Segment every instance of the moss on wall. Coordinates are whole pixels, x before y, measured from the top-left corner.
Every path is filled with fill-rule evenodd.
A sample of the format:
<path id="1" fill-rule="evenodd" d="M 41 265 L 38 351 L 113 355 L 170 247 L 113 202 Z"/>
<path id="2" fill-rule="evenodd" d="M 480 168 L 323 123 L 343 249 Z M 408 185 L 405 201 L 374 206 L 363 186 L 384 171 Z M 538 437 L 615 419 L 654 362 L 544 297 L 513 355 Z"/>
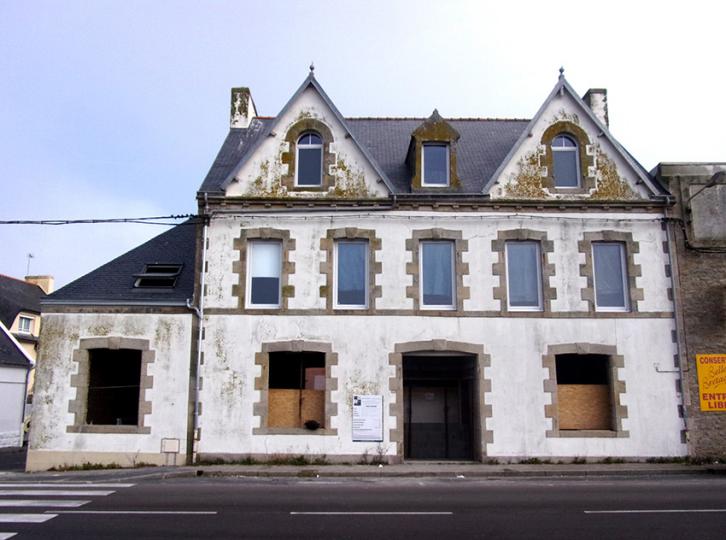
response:
<path id="1" fill-rule="evenodd" d="M 336 161 L 335 184 L 328 192 L 329 197 L 350 199 L 363 198 L 370 198 L 371 194 L 365 182 L 365 176 L 362 170 L 358 168 L 354 169 L 341 158 Z"/>
<path id="2" fill-rule="evenodd" d="M 250 197 L 267 198 L 279 198 L 285 196 L 288 191 L 282 186 L 280 169 L 281 165 L 280 160 L 275 160 L 272 166 L 269 160 L 264 160 L 259 167 L 259 173 L 252 182 L 245 195 Z"/>
<path id="3" fill-rule="evenodd" d="M 628 200 L 639 199 L 638 195 L 623 178 L 620 177 L 614 162 L 597 146 L 597 161 L 596 170 L 597 188 L 591 193 L 591 199 L 602 200 Z"/>
<path id="4" fill-rule="evenodd" d="M 543 199 L 547 197 L 547 192 L 543 189 L 542 184 L 541 168 L 539 164 L 539 156 L 537 151 L 533 151 L 528 153 L 518 161 L 518 172 L 512 175 L 509 182 L 504 189 L 504 196 L 508 198 L 537 199 Z"/>

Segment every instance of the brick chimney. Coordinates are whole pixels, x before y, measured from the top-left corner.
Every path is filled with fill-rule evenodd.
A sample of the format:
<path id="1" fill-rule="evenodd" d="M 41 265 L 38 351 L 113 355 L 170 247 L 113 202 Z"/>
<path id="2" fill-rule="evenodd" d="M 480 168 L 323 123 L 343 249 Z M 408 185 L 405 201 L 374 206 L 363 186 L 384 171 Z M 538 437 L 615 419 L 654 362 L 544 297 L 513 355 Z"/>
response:
<path id="1" fill-rule="evenodd" d="M 54 280 L 53 276 L 47 275 L 37 275 L 35 276 L 26 276 L 25 279 L 26 282 L 34 284 L 40 287 L 44 291 L 46 295 L 51 294 L 54 290 Z"/>
<path id="2" fill-rule="evenodd" d="M 257 114 L 256 110 L 249 88 L 245 87 L 231 88 L 231 101 L 230 128 L 247 128 L 252 120 Z"/>
<path id="3" fill-rule="evenodd" d="M 594 89 L 589 89 L 583 97 L 583 100 L 593 112 L 596 118 L 607 127 L 609 127 L 609 123 L 607 99 L 607 90 L 603 88 L 598 88 Z"/>

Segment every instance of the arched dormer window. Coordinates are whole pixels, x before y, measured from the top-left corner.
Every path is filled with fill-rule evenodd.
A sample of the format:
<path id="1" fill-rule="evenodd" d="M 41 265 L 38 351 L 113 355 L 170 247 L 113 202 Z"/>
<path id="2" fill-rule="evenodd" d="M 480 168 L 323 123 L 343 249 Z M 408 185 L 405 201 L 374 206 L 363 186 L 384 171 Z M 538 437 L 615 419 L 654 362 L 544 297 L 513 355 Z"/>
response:
<path id="1" fill-rule="evenodd" d="M 578 145 L 574 138 L 566 134 L 559 134 L 553 138 L 551 143 L 554 184 L 556 188 L 576 188 L 580 187 L 580 161 Z"/>
<path id="2" fill-rule="evenodd" d="M 323 141 L 321 137 L 317 132 L 309 131 L 302 134 L 297 141 L 297 154 L 296 185 L 306 187 L 310 186 L 315 187 L 322 185 Z"/>

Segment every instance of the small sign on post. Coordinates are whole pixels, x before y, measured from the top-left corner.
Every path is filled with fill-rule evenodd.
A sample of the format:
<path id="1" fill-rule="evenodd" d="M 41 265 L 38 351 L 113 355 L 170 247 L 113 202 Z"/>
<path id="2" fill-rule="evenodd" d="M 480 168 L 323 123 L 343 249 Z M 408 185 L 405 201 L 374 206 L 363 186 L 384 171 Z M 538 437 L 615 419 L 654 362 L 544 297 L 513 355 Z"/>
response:
<path id="1" fill-rule="evenodd" d="M 383 442 L 383 397 L 380 395 L 353 395 L 352 420 L 352 438 L 353 442 Z"/>
<path id="2" fill-rule="evenodd" d="M 701 411 L 726 411 L 726 354 L 701 354 L 696 356 L 700 404 Z"/>

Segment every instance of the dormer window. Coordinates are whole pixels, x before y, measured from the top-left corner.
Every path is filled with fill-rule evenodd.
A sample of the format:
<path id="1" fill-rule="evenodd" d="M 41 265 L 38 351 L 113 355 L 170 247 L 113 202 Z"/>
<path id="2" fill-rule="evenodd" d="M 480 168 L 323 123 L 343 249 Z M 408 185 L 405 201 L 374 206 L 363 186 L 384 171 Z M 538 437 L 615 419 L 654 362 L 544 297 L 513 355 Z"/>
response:
<path id="1" fill-rule="evenodd" d="M 552 152 L 554 184 L 556 188 L 576 188 L 580 187 L 580 162 L 578 145 L 575 139 L 568 135 L 564 134 L 560 134 L 553 138 L 551 145 Z"/>
<path id="2" fill-rule="evenodd" d="M 297 169 L 296 186 L 307 187 L 319 187 L 322 185 L 323 141 L 319 134 L 315 132 L 306 132 L 297 140 Z"/>
<path id="3" fill-rule="evenodd" d="M 449 148 L 447 144 L 433 143 L 423 143 L 422 167 L 423 173 L 422 186 L 431 186 L 440 187 L 449 185 Z"/>
<path id="4" fill-rule="evenodd" d="M 134 288 L 151 288 L 170 289 L 174 287 L 180 274 L 182 268 L 181 264 L 154 264 L 146 264 L 143 273 L 134 274 L 135 279 Z"/>

